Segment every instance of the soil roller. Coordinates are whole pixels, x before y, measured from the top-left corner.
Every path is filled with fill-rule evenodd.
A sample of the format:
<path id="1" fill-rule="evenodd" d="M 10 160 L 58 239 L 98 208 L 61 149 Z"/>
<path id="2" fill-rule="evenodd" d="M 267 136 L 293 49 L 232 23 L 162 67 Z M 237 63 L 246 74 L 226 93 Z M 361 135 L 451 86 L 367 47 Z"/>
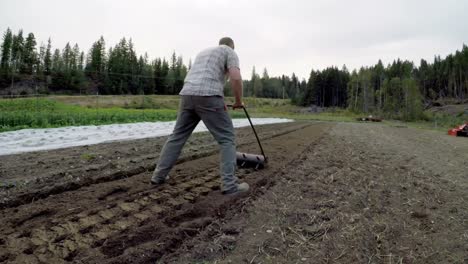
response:
<path id="1" fill-rule="evenodd" d="M 261 151 L 261 155 L 240 152 L 236 152 L 236 156 L 237 164 L 240 167 L 246 168 L 263 169 L 266 165 L 268 160 L 264 153 L 264 151 L 260 142 L 260 141 L 253 124 L 247 111 L 244 105 L 242 107 L 247 118 L 251 126 L 259 146 Z M 231 107 L 233 106 L 231 105 L 227 105 Z"/>

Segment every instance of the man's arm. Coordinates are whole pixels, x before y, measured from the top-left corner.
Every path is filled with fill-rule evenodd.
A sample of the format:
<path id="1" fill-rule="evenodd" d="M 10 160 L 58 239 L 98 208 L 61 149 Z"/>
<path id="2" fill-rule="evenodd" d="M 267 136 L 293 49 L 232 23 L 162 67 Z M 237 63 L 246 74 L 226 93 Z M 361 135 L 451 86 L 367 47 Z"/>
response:
<path id="1" fill-rule="evenodd" d="M 240 69 L 236 67 L 233 67 L 229 68 L 229 76 L 230 82 L 233 92 L 233 94 L 235 98 L 235 102 L 233 105 L 233 109 L 240 108 L 244 107 L 243 106 L 242 97 L 243 89 L 243 85 L 242 78 L 240 73 Z"/>

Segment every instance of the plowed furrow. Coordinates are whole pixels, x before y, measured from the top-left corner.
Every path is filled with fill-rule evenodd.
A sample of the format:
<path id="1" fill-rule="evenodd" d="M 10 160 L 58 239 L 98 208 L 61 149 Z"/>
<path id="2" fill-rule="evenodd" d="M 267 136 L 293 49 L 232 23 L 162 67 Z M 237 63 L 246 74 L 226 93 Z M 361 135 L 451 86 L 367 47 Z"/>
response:
<path id="1" fill-rule="evenodd" d="M 158 155 L 150 154 L 141 154 L 138 162 L 133 159 L 127 164 L 135 162 L 135 166 L 126 167 L 116 170 L 111 170 L 103 174 L 98 172 L 110 165 L 108 164 L 103 165 L 101 169 L 95 166 L 90 166 L 84 169 L 85 172 L 75 169 L 76 173 L 83 175 L 74 181 L 70 181 L 58 182 L 51 185 L 43 186 L 39 188 L 24 188 L 21 192 L 10 195 L 7 200 L 0 201 L 0 209 L 15 207 L 49 197 L 51 195 L 55 195 L 70 191 L 77 190 L 83 187 L 132 177 L 140 174 L 146 171 L 152 171 L 155 167 L 154 161 L 158 158 Z M 178 164 L 210 156 L 217 153 L 218 149 L 216 144 L 205 145 L 189 153 L 184 154 L 178 159 Z M 260 139 L 266 140 L 283 135 L 302 128 L 308 124 L 294 122 L 291 126 L 277 130 L 270 131 L 268 130 L 264 131 L 260 128 Z M 241 147 L 256 144 L 255 138 L 250 134 L 238 133 L 238 147 Z M 59 173 L 59 174 L 64 176 L 66 173 Z M 49 178 L 45 176 L 43 180 Z"/>
<path id="2" fill-rule="evenodd" d="M 13 263 L 25 262 L 34 263 L 61 263 L 73 261 L 88 263 L 102 263 L 102 259 L 111 259 L 110 262 L 128 263 L 134 254 L 143 256 L 138 263 L 157 259 L 167 252 L 176 251 L 185 238 L 196 235 L 199 229 L 211 223 L 210 219 L 223 217 L 229 208 L 238 204 L 229 197 L 221 195 L 219 190 L 220 182 L 218 172 L 218 155 L 212 155 L 182 162 L 176 166 L 168 183 L 161 186 L 153 187 L 148 185 L 151 170 L 116 180 L 97 183 L 71 191 L 49 196 L 36 202 L 2 210 L 1 220 L 4 224 L 0 229 L 0 260 Z M 278 173 L 284 174 L 289 163 L 293 159 L 325 130 L 323 125 L 300 124 L 294 126 L 294 131 L 275 133 L 270 132 L 270 138 L 264 141 L 265 149 L 272 162 L 263 172 L 244 169 L 238 170 L 238 176 L 251 184 L 253 188 L 252 193 L 259 193 L 268 182 L 274 180 Z M 258 147 L 252 144 L 245 144 L 239 147 L 242 152 L 257 152 Z M 304 142 L 304 135 L 309 135 L 310 141 Z M 139 254 L 148 250 L 147 254 Z"/>

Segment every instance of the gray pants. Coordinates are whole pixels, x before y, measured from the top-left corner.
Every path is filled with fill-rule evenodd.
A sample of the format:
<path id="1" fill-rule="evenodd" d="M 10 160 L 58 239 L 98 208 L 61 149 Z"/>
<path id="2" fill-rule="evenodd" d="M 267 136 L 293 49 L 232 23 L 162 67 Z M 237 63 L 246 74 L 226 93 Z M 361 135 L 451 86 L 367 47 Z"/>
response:
<path id="1" fill-rule="evenodd" d="M 235 136 L 232 121 L 224 107 L 225 106 L 223 98 L 218 96 L 181 96 L 177 120 L 172 134 L 170 135 L 162 149 L 158 163 L 153 175 L 153 180 L 165 180 L 168 174 L 178 158 L 185 143 L 201 119 L 205 125 L 220 145 L 221 153 L 220 169 L 222 181 L 222 190 L 227 191 L 237 187 L 237 179 L 235 175 L 236 161 L 236 157 Z"/>

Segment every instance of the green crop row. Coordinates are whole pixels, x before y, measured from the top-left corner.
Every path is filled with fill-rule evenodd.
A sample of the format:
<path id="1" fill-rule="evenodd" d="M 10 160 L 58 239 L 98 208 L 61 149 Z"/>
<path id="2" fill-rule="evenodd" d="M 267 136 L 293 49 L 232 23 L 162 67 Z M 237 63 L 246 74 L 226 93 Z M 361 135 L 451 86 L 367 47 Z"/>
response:
<path id="1" fill-rule="evenodd" d="M 159 109 L 151 109 L 139 110 L 131 109 L 111 108 L 101 109 L 97 108 L 93 109 L 78 106 L 68 105 L 49 99 L 17 99 L 13 100 L 0 100 L 0 131 L 4 131 L 15 130 L 25 128 L 38 128 L 85 125 L 94 125 L 118 123 L 126 123 L 150 121 L 167 121 L 174 120 L 177 115 L 177 111 L 173 110 Z"/>

